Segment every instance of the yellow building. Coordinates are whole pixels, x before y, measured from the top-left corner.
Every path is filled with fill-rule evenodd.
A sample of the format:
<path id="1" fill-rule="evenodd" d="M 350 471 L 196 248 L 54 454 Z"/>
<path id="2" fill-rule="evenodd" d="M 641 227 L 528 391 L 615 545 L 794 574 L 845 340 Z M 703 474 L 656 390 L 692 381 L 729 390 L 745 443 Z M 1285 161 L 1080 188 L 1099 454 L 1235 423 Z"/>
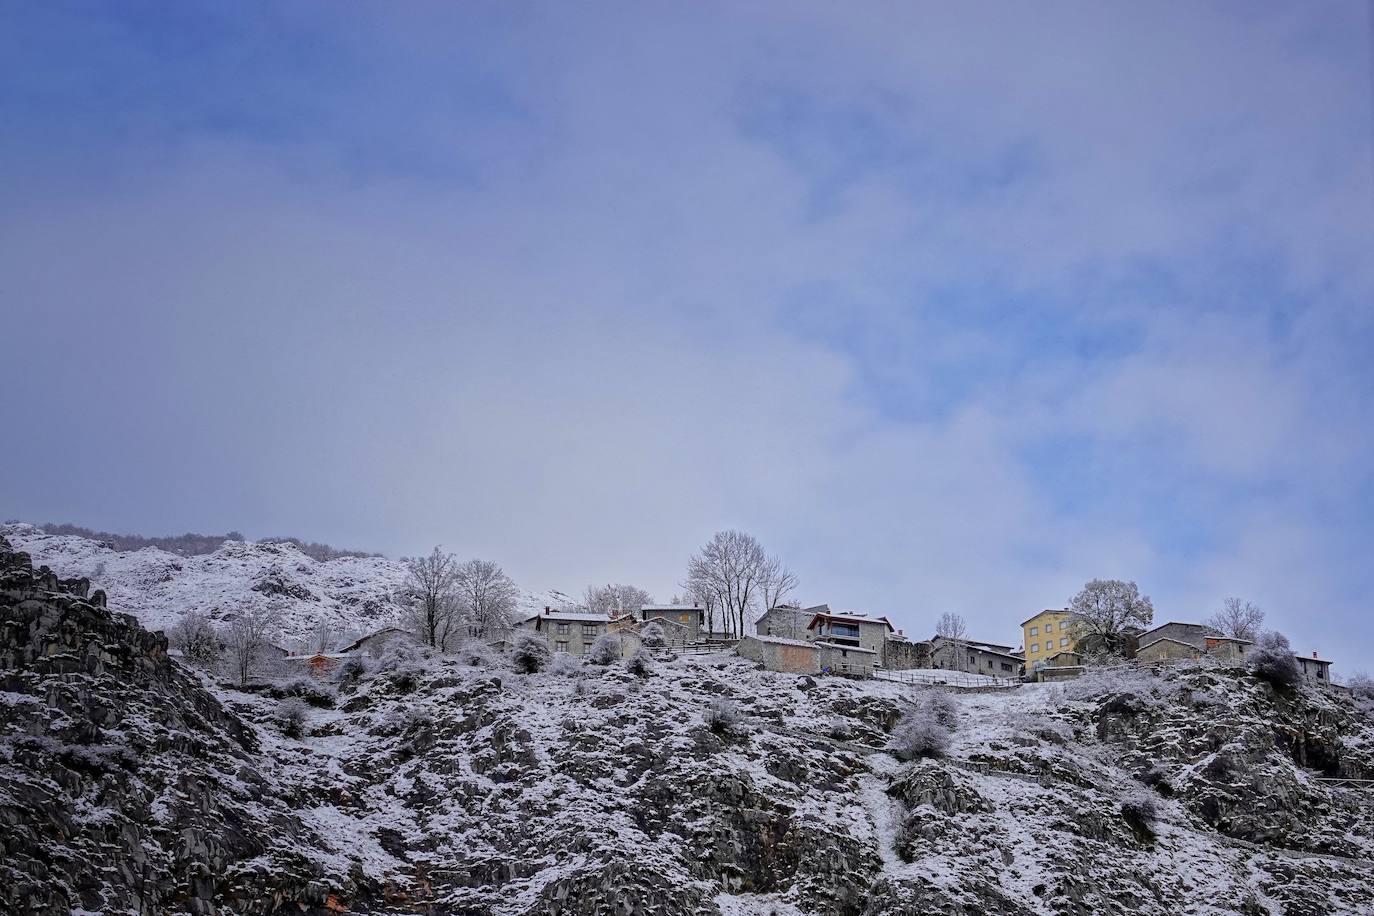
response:
<path id="1" fill-rule="evenodd" d="M 1028 675 L 1033 673 L 1037 662 L 1044 662 L 1060 652 L 1076 650 L 1076 642 L 1070 631 L 1071 613 L 1066 609 L 1045 609 L 1022 623 L 1025 660 L 1025 670 Z"/>

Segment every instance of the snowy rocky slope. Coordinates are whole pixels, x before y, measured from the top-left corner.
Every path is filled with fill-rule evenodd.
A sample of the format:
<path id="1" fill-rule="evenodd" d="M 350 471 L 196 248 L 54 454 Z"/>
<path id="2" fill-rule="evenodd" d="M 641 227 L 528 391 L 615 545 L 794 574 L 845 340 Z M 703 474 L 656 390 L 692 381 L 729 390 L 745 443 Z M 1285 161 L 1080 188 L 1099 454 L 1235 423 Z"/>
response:
<path id="1" fill-rule="evenodd" d="M 1374 727 L 1345 695 L 1308 689 L 1278 691 L 1238 670 L 1190 668 L 959 697 L 948 757 L 904 763 L 883 751 L 901 715 L 932 697 L 894 684 L 778 676 L 728 654 L 657 660 L 640 675 L 619 664 L 516 674 L 508 660 L 476 653 L 439 658 L 394 650 L 338 685 L 282 684 L 269 694 L 229 691 L 169 661 L 161 638 L 32 576 L 11 553 L 0 592 L 0 850 L 0 910 L 18 912 L 309 912 L 516 914 L 988 914 L 1325 914 L 1374 912 L 1374 808 L 1364 794 L 1318 782 L 1316 777 L 1374 775 Z M 278 727 L 284 694 L 306 694 L 313 704 L 298 738 Z M 741 714 L 731 727 L 709 727 L 707 712 L 725 701 Z"/>
<path id="2" fill-rule="evenodd" d="M 320 562 L 304 554 L 292 544 L 227 541 L 212 553 L 184 557 L 156 548 L 120 552 L 105 543 L 73 535 L 49 535 L 29 524 L 0 524 L 0 535 L 33 557 L 34 564 L 47 565 L 61 577 L 84 577 L 107 592 L 109 609 L 132 614 L 149 630 L 168 629 L 188 610 L 203 611 L 220 622 L 247 607 L 273 604 L 282 610 L 282 647 L 290 649 L 325 620 L 339 633 L 363 635 L 393 623 L 400 611 L 396 597 L 406 577 L 402 563 L 381 557 L 342 557 Z M 565 605 L 570 599 L 560 592 L 526 593 L 521 607 L 532 615 L 545 605 Z"/>

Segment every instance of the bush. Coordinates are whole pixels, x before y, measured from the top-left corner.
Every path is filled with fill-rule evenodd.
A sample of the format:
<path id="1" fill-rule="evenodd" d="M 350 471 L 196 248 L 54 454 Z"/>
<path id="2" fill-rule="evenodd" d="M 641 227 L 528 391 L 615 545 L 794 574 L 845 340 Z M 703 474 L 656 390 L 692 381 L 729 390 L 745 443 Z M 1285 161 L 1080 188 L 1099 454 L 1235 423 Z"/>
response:
<path id="1" fill-rule="evenodd" d="M 1143 841 L 1152 841 L 1155 837 L 1155 827 L 1159 814 L 1159 805 L 1155 796 L 1148 791 L 1139 790 L 1130 794 L 1120 804 L 1121 814 L 1138 838 Z"/>
<path id="2" fill-rule="evenodd" d="M 600 636 L 593 644 L 587 656 L 587 660 L 594 664 L 606 666 L 611 664 L 621 656 L 621 645 L 619 637 L 614 634 L 607 633 Z"/>
<path id="3" fill-rule="evenodd" d="M 743 730 L 745 721 L 743 715 L 736 704 L 731 700 L 724 698 L 716 698 L 711 700 L 703 716 L 704 722 L 713 733 L 721 735 L 739 732 Z"/>
<path id="4" fill-rule="evenodd" d="M 952 738 L 953 728 L 941 723 L 936 713 L 929 708 L 917 708 L 906 715 L 893 730 L 888 747 L 895 756 L 905 761 L 928 757 L 941 757 L 947 753 Z"/>
<path id="5" fill-rule="evenodd" d="M 209 616 L 199 611 L 191 611 L 183 614 L 167 634 L 172 645 L 180 649 L 184 660 L 203 668 L 211 668 L 219 662 L 224 653 L 224 645 Z"/>
<path id="6" fill-rule="evenodd" d="M 652 661 L 648 652 L 641 647 L 627 660 L 625 666 L 632 673 L 641 678 L 648 678 L 652 672 Z"/>
<path id="7" fill-rule="evenodd" d="M 1252 672 L 1258 677 L 1275 686 L 1292 687 L 1300 681 L 1301 677 L 1296 661 L 1287 638 L 1275 631 L 1270 631 L 1259 636 L 1250 654 L 1249 665 Z"/>
<path id="8" fill-rule="evenodd" d="M 579 676 L 582 672 L 583 666 L 580 660 L 566 652 L 559 651 L 554 654 L 549 665 L 549 671 L 560 676 Z"/>
<path id="9" fill-rule="evenodd" d="M 367 674 L 367 665 L 361 657 L 353 655 L 346 658 L 337 671 L 336 680 L 341 685 L 351 685 L 361 680 Z"/>
<path id="10" fill-rule="evenodd" d="M 545 639 L 539 635 L 532 633 L 523 633 L 516 636 L 512 657 L 515 670 L 521 673 L 535 673 L 545 668 L 551 662 L 551 655 Z"/>
<path id="11" fill-rule="evenodd" d="M 457 656 L 462 663 L 471 667 L 486 668 L 494 666 L 497 660 L 495 655 L 487 645 L 479 640 L 474 640 L 465 641 L 456 652 Z"/>
<path id="12" fill-rule="evenodd" d="M 305 723 L 309 714 L 308 709 L 304 701 L 297 697 L 289 697 L 279 702 L 273 716 L 275 722 L 283 735 L 290 738 L 298 738 L 302 735 Z"/>
<path id="13" fill-rule="evenodd" d="M 319 708 L 330 708 L 334 705 L 336 697 L 333 691 L 323 682 L 307 675 L 294 677 L 276 690 L 274 694 L 286 698 L 298 698 L 312 706 Z"/>
<path id="14" fill-rule="evenodd" d="M 402 693 L 408 693 L 414 690 L 432 663 L 434 654 L 432 649 L 398 641 L 387 646 L 378 660 L 376 667 L 377 674 Z"/>
<path id="15" fill-rule="evenodd" d="M 643 645 L 649 647 L 660 648 L 666 646 L 667 640 L 663 624 L 657 620 L 652 620 L 645 624 L 640 631 Z"/>

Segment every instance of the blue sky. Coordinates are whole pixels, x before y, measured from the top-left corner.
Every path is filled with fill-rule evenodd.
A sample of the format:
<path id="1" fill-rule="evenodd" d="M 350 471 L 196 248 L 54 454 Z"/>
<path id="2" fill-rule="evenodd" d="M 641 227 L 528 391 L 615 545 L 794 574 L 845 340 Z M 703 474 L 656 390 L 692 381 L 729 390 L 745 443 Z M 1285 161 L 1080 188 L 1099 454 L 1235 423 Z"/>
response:
<path id="1" fill-rule="evenodd" d="M 761 4 L 757 5 L 7 4 L 0 14 L 0 308 L 13 335 L 0 422 L 13 436 L 0 489 L 0 515 L 152 533 L 193 529 L 289 534 L 403 555 L 434 545 L 498 560 L 531 589 L 630 580 L 670 598 L 689 553 L 719 527 L 748 529 L 798 569 L 803 599 L 887 613 L 917 632 L 951 609 L 987 639 L 1015 639 L 1014 624 L 1095 577 L 1135 578 L 1165 619 L 1200 619 L 1233 594 L 1258 602 L 1301 651 L 1323 650 L 1349 671 L 1371 665 L 1374 400 L 1374 115 L 1369 8 L 1358 1 L 1296 4 Z"/>

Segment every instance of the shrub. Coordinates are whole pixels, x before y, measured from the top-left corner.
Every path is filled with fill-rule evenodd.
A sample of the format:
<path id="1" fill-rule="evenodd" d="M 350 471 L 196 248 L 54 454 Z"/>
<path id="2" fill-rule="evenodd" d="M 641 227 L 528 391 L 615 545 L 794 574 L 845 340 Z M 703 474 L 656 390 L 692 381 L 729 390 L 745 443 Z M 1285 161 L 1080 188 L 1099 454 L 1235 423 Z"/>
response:
<path id="1" fill-rule="evenodd" d="M 644 646 L 658 648 L 666 646 L 667 640 L 663 624 L 656 619 L 645 624 L 641 630 L 641 639 Z"/>
<path id="2" fill-rule="evenodd" d="M 607 633 L 600 636 L 593 644 L 587 656 L 587 660 L 594 664 L 606 666 L 611 664 L 621 656 L 621 646 L 619 637 L 614 634 Z"/>
<path id="3" fill-rule="evenodd" d="M 918 707 L 910 712 L 894 727 L 888 745 L 891 752 L 901 760 L 907 761 L 928 757 L 941 757 L 947 753 L 954 729 L 948 725 L 941 723 L 936 712 L 929 708 Z"/>
<path id="4" fill-rule="evenodd" d="M 274 720 L 283 735 L 290 738 L 298 738 L 302 735 L 304 726 L 309 714 L 308 709 L 304 701 L 297 697 L 288 697 L 278 703 L 273 715 Z"/>
<path id="5" fill-rule="evenodd" d="M 488 668 L 496 665 L 496 656 L 486 644 L 478 640 L 468 640 L 461 645 L 457 651 L 457 656 L 462 663 L 471 667 Z"/>
<path id="6" fill-rule="evenodd" d="M 353 655 L 346 658 L 337 671 L 336 680 L 341 685 L 351 685 L 361 680 L 367 672 L 367 665 L 361 657 Z"/>
<path id="7" fill-rule="evenodd" d="M 515 670 L 522 673 L 535 673 L 545 668 L 551 662 L 551 654 L 544 638 L 534 633 L 522 633 L 516 637 L 512 657 Z"/>
<path id="8" fill-rule="evenodd" d="M 199 611 L 190 611 L 182 615 L 168 633 L 169 641 L 182 651 L 182 657 L 189 663 L 208 669 L 218 663 L 224 653 L 224 645 L 209 616 Z"/>
<path id="9" fill-rule="evenodd" d="M 714 733 L 720 735 L 739 732 L 743 730 L 745 720 L 743 715 L 736 704 L 731 700 L 724 698 L 716 698 L 711 700 L 703 716 L 706 726 Z"/>
<path id="10" fill-rule="evenodd" d="M 307 675 L 293 678 L 280 687 L 275 693 L 285 698 L 298 698 L 312 706 L 319 708 L 329 708 L 333 706 L 336 698 L 332 690 L 323 682 Z"/>
<path id="11" fill-rule="evenodd" d="M 1252 672 L 1258 677 L 1275 686 L 1292 687 L 1298 683 L 1301 676 L 1294 656 L 1287 638 L 1275 631 L 1270 631 L 1259 636 L 1250 654 L 1249 665 Z"/>
<path id="12" fill-rule="evenodd" d="M 1155 827 L 1159 814 L 1159 805 L 1155 796 L 1148 791 L 1140 790 L 1130 793 L 1120 804 L 1121 814 L 1138 838 L 1144 841 L 1152 841 L 1155 837 Z"/>
<path id="13" fill-rule="evenodd" d="M 434 651 L 426 647 L 398 641 L 387 646 L 380 657 L 376 666 L 377 673 L 395 688 L 403 693 L 408 693 L 414 690 L 432 662 Z"/>
<path id="14" fill-rule="evenodd" d="M 641 647 L 626 661 L 625 666 L 632 673 L 641 678 L 648 678 L 652 672 L 652 661 L 648 652 Z"/>
<path id="15" fill-rule="evenodd" d="M 553 673 L 562 676 L 579 676 L 582 672 L 583 666 L 580 660 L 566 652 L 555 652 L 549 665 L 549 670 Z"/>

